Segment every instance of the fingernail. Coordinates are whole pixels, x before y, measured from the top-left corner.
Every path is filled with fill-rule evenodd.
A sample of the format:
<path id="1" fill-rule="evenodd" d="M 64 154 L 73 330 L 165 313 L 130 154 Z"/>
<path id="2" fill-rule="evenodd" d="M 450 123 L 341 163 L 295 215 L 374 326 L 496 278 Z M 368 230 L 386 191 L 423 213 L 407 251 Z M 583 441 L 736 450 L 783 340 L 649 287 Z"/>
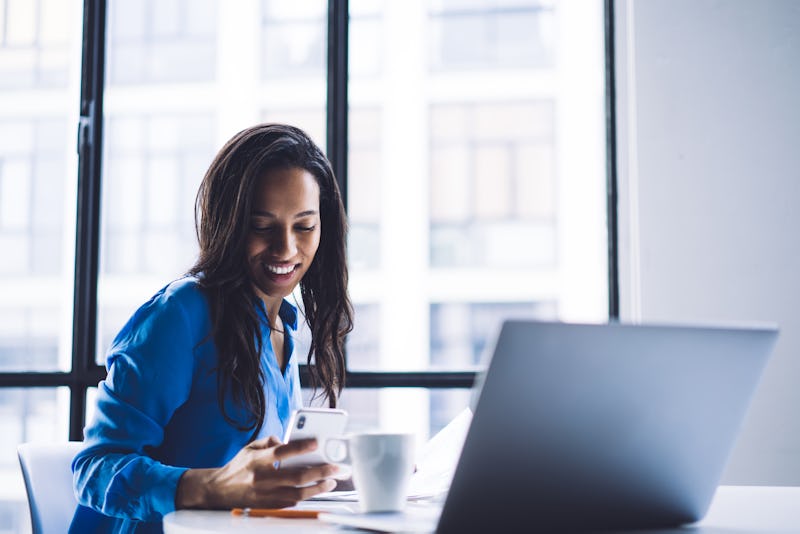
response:
<path id="1" fill-rule="evenodd" d="M 324 491 L 331 491 L 336 487 L 337 483 L 335 480 L 329 480 L 331 479 L 327 480 L 325 486 L 326 490 Z"/>

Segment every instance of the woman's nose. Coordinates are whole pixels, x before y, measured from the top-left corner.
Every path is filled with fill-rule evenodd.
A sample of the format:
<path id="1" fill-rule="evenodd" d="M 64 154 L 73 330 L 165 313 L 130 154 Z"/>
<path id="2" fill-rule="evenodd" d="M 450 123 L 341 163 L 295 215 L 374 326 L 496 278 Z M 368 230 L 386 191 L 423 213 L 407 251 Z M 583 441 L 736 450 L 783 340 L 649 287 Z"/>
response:
<path id="1" fill-rule="evenodd" d="M 290 230 L 278 232 L 274 235 L 274 238 L 270 244 L 271 252 L 278 257 L 287 259 L 293 257 L 296 253 L 296 241 L 293 234 Z"/>

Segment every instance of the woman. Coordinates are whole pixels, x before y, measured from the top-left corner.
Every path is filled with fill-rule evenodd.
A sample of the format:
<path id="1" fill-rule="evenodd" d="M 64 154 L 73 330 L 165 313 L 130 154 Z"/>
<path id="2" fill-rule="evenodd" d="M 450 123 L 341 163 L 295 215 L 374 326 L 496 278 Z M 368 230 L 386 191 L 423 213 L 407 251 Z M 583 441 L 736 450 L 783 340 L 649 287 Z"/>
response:
<path id="1" fill-rule="evenodd" d="M 352 309 L 348 295 L 345 244 L 346 224 L 342 201 L 329 162 L 304 132 L 288 125 L 264 124 L 240 132 L 221 149 L 203 179 L 196 201 L 197 232 L 200 248 L 198 261 L 185 277 L 167 285 L 136 312 L 113 341 L 107 356 L 108 377 L 98 386 L 96 415 L 85 431 L 85 448 L 72 462 L 79 505 L 70 530 L 76 532 L 161 532 L 161 517 L 176 508 L 285 507 L 334 487 L 335 466 L 275 469 L 276 461 L 315 449 L 314 441 L 282 445 L 276 436 L 282 436 L 292 410 L 301 407 L 301 393 L 294 339 L 299 312 L 286 299 L 299 284 L 312 341 L 307 357 L 315 383 L 333 408 L 344 381 L 343 339 L 352 327 Z"/>

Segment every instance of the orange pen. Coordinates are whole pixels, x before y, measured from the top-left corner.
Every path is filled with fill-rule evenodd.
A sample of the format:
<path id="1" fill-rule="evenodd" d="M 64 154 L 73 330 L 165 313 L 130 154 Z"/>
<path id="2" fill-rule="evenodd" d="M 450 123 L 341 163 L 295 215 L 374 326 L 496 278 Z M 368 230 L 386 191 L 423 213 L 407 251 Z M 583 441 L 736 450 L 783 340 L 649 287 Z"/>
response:
<path id="1" fill-rule="evenodd" d="M 279 509 L 238 508 L 234 508 L 231 513 L 238 516 L 261 517 L 294 518 L 316 519 L 320 512 L 313 510 Z"/>

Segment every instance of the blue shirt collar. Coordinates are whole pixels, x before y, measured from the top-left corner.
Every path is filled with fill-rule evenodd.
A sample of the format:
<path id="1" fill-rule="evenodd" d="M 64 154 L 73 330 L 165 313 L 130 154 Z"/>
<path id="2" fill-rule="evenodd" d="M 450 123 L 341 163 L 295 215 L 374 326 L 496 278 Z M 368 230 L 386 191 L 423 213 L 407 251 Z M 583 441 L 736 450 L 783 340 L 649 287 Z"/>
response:
<path id="1" fill-rule="evenodd" d="M 279 311 L 279 317 L 287 328 L 293 331 L 297 331 L 298 319 L 298 313 L 297 308 L 285 299 L 282 299 L 281 305 Z M 267 321 L 267 314 L 265 306 L 262 300 L 256 297 L 256 302 L 255 304 L 263 320 Z"/>
<path id="2" fill-rule="evenodd" d="M 279 316 L 286 326 L 288 328 L 296 332 L 298 325 L 298 315 L 297 308 L 285 299 L 283 299 L 279 310 Z"/>

